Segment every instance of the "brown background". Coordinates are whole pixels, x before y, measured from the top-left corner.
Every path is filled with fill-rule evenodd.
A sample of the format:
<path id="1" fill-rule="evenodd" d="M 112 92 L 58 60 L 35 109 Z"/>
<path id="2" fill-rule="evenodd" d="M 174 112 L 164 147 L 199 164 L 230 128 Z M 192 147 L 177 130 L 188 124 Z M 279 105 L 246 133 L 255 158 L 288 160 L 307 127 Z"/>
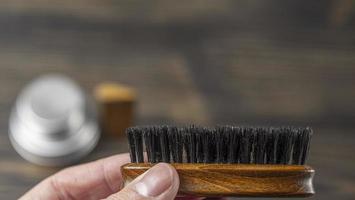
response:
<path id="1" fill-rule="evenodd" d="M 111 80 L 135 86 L 139 94 L 139 103 L 136 110 L 136 124 L 180 123 L 258 125 L 279 125 L 312 126 L 315 131 L 308 163 L 316 169 L 315 187 L 317 194 L 313 199 L 353 199 L 355 195 L 355 48 L 355 3 L 351 0 L 327 1 L 283 0 L 261 1 L 230 1 L 226 0 L 212 1 L 155 1 L 151 2 L 95 0 L 86 1 L 4 0 L 0 4 L 0 199 L 15 199 L 39 181 L 60 169 L 35 166 L 21 159 L 11 146 L 7 137 L 8 118 L 12 104 L 21 88 L 32 79 L 44 73 L 58 72 L 66 74 L 73 78 L 90 93 L 99 82 Z M 103 138 L 94 152 L 86 158 L 83 162 L 126 151 L 125 139 L 115 140 Z"/>

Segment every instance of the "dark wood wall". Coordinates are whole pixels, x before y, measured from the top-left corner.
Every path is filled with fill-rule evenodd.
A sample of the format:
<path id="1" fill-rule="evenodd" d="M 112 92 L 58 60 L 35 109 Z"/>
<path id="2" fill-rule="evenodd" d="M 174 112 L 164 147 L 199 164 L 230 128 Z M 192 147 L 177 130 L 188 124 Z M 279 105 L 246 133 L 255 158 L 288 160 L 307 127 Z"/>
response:
<path id="1" fill-rule="evenodd" d="M 155 1 L 151 2 L 95 0 L 85 1 L 3 0 L 0 5 L 0 199 L 15 199 L 40 180 L 60 169 L 37 167 L 21 159 L 12 148 L 7 138 L 7 125 L 10 108 L 22 87 L 32 79 L 42 74 L 57 72 L 66 74 L 73 78 L 89 92 L 98 83 L 105 81 L 115 81 L 131 85 L 137 89 L 139 96 L 136 119 L 136 124 L 186 123 L 211 124 L 278 125 L 312 126 L 315 131 L 309 163 L 315 167 L 317 172 L 315 181 L 317 194 L 313 199 L 352 199 L 355 195 L 354 151 L 355 144 L 355 2 L 351 0 L 327 1 L 297 1 L 283 0 L 261 1 L 256 0 L 246 1 Z M 84 162 L 127 150 L 125 140 L 114 141 L 103 138 L 97 149 Z"/>

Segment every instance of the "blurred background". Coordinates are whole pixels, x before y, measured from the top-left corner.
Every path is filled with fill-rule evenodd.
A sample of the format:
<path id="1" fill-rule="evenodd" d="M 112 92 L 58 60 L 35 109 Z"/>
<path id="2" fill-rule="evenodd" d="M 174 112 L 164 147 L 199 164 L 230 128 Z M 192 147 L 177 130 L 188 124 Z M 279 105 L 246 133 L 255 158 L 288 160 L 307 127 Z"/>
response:
<path id="1" fill-rule="evenodd" d="M 282 0 L 260 1 L 256 0 L 242 1 L 221 0 L 169 1 L 142 1 L 78 0 L 74 1 L 16 0 L 1 0 L 0 9 L 0 199 L 15 199 L 44 178 L 60 169 L 33 165 L 22 159 L 13 149 L 8 138 L 8 119 L 12 105 L 19 91 L 31 80 L 42 74 L 56 72 L 63 73 L 74 79 L 89 93 L 100 82 L 115 81 L 129 85 L 136 89 L 138 97 L 134 124 L 196 123 L 203 125 L 228 124 L 245 125 L 278 125 L 311 126 L 315 132 L 308 161 L 316 170 L 315 184 L 316 194 L 312 199 L 354 199 L 355 193 L 355 0 L 298 1 Z M 125 138 L 114 140 L 103 137 L 97 147 L 83 162 L 127 151 Z"/>

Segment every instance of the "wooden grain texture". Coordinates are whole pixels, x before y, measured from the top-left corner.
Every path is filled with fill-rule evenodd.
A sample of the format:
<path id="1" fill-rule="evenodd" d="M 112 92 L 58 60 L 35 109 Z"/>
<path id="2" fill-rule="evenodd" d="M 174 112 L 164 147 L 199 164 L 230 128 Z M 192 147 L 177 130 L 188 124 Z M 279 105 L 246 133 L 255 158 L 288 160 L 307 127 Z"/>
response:
<path id="1" fill-rule="evenodd" d="M 225 164 L 182 164 L 174 163 L 173 165 L 179 175 L 180 181 L 179 195 L 213 197 L 229 196 L 240 197 L 307 197 L 314 195 L 314 190 L 312 181 L 314 174 L 314 170 L 308 166 L 286 165 L 269 165 Z M 129 184 L 134 179 L 152 167 L 155 164 L 141 163 L 130 163 L 122 167 L 122 172 L 125 184 Z"/>
<path id="2" fill-rule="evenodd" d="M 157 1 L 151 2 L 95 0 L 86 1 L 2 0 L 0 7 L 0 199 L 16 199 L 44 178 L 61 169 L 38 167 L 23 160 L 11 147 L 7 134 L 9 113 L 18 92 L 33 78 L 46 73 L 63 73 L 73 78 L 89 93 L 101 82 L 112 81 L 127 84 L 136 88 L 138 96 L 135 125 L 156 124 L 172 124 L 195 123 L 203 125 L 229 124 L 242 125 L 280 125 L 311 126 L 314 131 L 308 163 L 318 172 L 313 183 L 317 193 L 311 198 L 325 200 L 342 200 L 353 199 L 355 195 L 355 91 L 355 27 L 354 8 L 349 0 L 329 1 L 292 1 L 278 0 L 262 1 L 256 0 L 246 1 L 221 0 L 217 2 L 204 0 L 190 1 Z M 125 138 L 102 138 L 97 148 L 81 162 L 86 162 L 128 150 Z"/>

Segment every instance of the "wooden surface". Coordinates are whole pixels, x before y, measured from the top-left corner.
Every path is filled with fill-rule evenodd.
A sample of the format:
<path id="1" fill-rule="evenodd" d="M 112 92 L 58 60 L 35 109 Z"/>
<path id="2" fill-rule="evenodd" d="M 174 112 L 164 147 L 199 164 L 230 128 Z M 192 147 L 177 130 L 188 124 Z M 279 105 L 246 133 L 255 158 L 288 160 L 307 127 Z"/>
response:
<path id="1" fill-rule="evenodd" d="M 96 84 L 106 81 L 115 81 L 135 87 L 138 95 L 138 104 L 135 124 L 194 123 L 205 125 L 225 124 L 248 125 L 309 125 L 315 130 L 308 164 L 316 168 L 315 185 L 316 194 L 312 199 L 353 199 L 355 195 L 355 32 L 354 1 L 348 0 L 330 1 L 288 1 L 283 0 L 261 1 L 235 1 L 221 0 L 216 3 L 212 1 L 156 1 L 152 2 L 93 0 L 88 1 L 2 0 L 0 6 L 0 194 L 0 199 L 15 199 L 41 180 L 60 169 L 39 167 L 24 161 L 11 147 L 7 134 L 9 113 L 17 94 L 26 83 L 41 74 L 56 72 L 65 73 L 74 79 L 90 93 Z M 103 138 L 97 148 L 83 162 L 127 151 L 126 139 Z"/>
<path id="2" fill-rule="evenodd" d="M 308 197 L 314 195 L 314 190 L 312 182 L 314 171 L 311 167 L 298 165 L 266 165 L 244 164 L 186 164 L 177 163 L 172 164 L 179 175 L 180 181 L 179 195 L 210 197 L 230 196 L 239 197 Z M 130 163 L 122 167 L 122 174 L 126 184 L 128 184 L 137 177 L 152 167 L 155 164 L 143 163 Z"/>

